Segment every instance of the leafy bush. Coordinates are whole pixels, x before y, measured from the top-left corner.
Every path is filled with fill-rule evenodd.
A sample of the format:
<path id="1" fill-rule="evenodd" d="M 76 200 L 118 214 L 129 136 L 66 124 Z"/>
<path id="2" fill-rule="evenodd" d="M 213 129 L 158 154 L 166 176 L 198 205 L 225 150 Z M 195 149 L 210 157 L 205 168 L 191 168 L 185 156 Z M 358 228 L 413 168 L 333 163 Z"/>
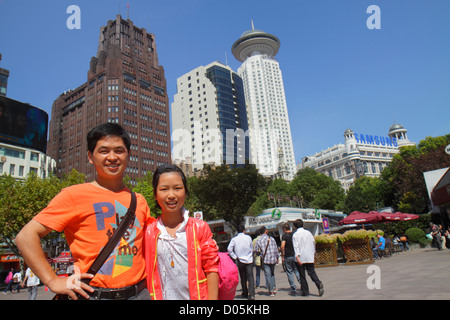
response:
<path id="1" fill-rule="evenodd" d="M 431 241 L 429 240 L 425 237 L 421 238 L 419 238 L 419 241 L 418 241 L 421 247 L 426 247 Z"/>
<path id="2" fill-rule="evenodd" d="M 341 237 L 341 235 L 339 234 L 321 234 L 314 237 L 316 243 L 337 243 L 339 237 Z"/>
<path id="3" fill-rule="evenodd" d="M 409 241 L 415 243 L 423 242 L 423 239 L 427 240 L 426 239 L 426 235 L 424 231 L 418 228 L 413 227 L 406 230 L 405 233 Z"/>
<path id="4" fill-rule="evenodd" d="M 384 235 L 384 232 L 381 230 L 375 230 L 377 231 L 371 230 L 360 229 L 358 230 L 350 230 L 346 231 L 343 235 L 339 237 L 339 240 L 343 243 L 348 240 L 357 239 L 361 239 L 374 238 L 378 234 Z"/>

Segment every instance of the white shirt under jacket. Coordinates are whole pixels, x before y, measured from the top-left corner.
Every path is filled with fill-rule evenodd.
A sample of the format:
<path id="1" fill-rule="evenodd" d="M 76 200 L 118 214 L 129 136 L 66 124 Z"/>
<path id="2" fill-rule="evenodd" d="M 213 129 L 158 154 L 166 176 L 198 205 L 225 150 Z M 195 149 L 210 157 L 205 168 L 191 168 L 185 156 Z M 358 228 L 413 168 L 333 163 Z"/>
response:
<path id="1" fill-rule="evenodd" d="M 292 239 L 295 252 L 295 257 L 299 257 L 301 263 L 314 263 L 315 247 L 315 241 L 314 237 L 311 232 L 303 228 L 299 228 L 294 234 Z"/>
<path id="2" fill-rule="evenodd" d="M 230 256 L 234 259 L 239 259 L 240 262 L 247 264 L 253 263 L 253 247 L 252 240 L 250 236 L 243 233 L 239 233 L 238 235 L 231 239 L 227 249 Z"/>

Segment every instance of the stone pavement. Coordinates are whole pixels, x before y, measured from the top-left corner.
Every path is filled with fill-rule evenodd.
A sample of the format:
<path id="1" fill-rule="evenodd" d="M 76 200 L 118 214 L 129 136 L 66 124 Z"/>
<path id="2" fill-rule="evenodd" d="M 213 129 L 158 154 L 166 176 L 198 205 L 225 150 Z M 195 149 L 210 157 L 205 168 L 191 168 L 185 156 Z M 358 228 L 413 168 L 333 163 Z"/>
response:
<path id="1" fill-rule="evenodd" d="M 276 272 L 277 294 L 271 298 L 265 288 L 257 288 L 256 293 L 256 300 L 263 300 L 267 301 L 274 300 L 339 300 L 450 300 L 450 250 L 437 251 L 433 248 L 421 248 L 395 254 L 391 256 L 378 260 L 371 264 L 349 265 L 342 265 L 330 267 L 317 267 L 316 271 L 324 286 L 325 292 L 323 296 L 319 297 L 315 286 L 307 275 L 308 282 L 310 287 L 310 296 L 305 297 L 289 295 L 289 286 L 287 278 L 280 264 L 276 266 Z M 9 293 L 5 295 L 0 292 L 0 300 L 28 300 L 27 288 L 23 288 L 20 293 L 14 294 Z M 51 291 L 44 291 L 44 286 L 40 286 L 37 297 L 38 300 L 51 300 L 54 295 Z M 235 302 L 248 301 L 240 296 L 241 290 L 239 284 Z M 261 275 L 262 284 L 265 284 L 263 271 Z M 374 288 L 370 289 L 367 284 Z"/>

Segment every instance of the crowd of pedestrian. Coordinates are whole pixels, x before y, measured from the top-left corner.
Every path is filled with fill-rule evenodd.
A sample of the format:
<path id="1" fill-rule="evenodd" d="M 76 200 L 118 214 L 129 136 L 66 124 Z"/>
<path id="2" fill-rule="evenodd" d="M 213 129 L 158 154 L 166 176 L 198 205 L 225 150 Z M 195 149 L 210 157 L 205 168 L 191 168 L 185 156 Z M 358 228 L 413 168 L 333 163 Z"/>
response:
<path id="1" fill-rule="evenodd" d="M 409 243 L 408 238 L 404 234 L 400 236 L 399 235 L 395 235 L 391 237 L 387 235 L 377 234 L 377 241 L 373 237 L 370 241 L 370 246 L 372 250 L 372 254 L 374 259 L 380 259 L 386 255 L 390 255 L 394 252 L 400 252 L 409 250 Z"/>
<path id="2" fill-rule="evenodd" d="M 432 239 L 432 247 L 436 247 L 439 251 L 442 250 L 447 249 L 447 242 L 450 246 L 450 227 L 446 230 L 442 228 L 444 227 L 440 224 L 436 224 L 432 222 L 430 222 L 430 235 Z"/>
<path id="3" fill-rule="evenodd" d="M 277 294 L 277 289 L 275 273 L 275 267 L 281 257 L 282 262 L 287 275 L 290 287 L 290 295 L 308 296 L 310 293 L 308 283 L 306 277 L 306 272 L 316 286 L 320 297 L 324 294 L 324 288 L 314 268 L 315 242 L 314 237 L 311 232 L 303 228 L 303 221 L 299 219 L 294 222 L 295 230 L 291 230 L 289 223 L 283 224 L 283 234 L 281 240 L 280 251 L 274 238 L 270 236 L 268 230 L 264 227 L 260 228 L 256 237 L 252 240 L 250 236 L 246 234 L 244 225 L 240 225 L 238 229 L 238 233 L 229 243 L 227 250 L 231 258 L 235 260 L 239 271 L 242 290 L 242 297 L 251 300 L 255 300 L 255 288 L 259 288 L 261 284 L 260 277 L 260 270 L 264 272 L 266 286 L 269 296 L 273 297 Z M 298 292 L 295 278 L 300 285 Z M 256 282 L 253 273 L 254 267 L 256 274 Z"/>
<path id="4" fill-rule="evenodd" d="M 405 251 L 410 249 L 408 239 L 404 233 L 402 236 L 394 235 L 391 241 L 391 237 L 385 235 L 377 234 L 377 241 L 373 238 L 371 239 L 370 244 L 372 251 L 374 259 L 382 259 L 382 253 L 390 255 L 393 252 L 400 252 Z M 450 226 L 448 230 L 443 229 L 442 225 L 430 222 L 430 233 L 426 235 L 431 240 L 431 247 L 437 248 L 439 251 L 442 250 L 447 249 L 447 244 L 450 244 Z"/>
<path id="5" fill-rule="evenodd" d="M 39 278 L 34 274 L 30 268 L 27 268 L 26 270 L 24 279 L 22 281 L 22 275 L 19 269 L 15 273 L 12 267 L 9 272 L 4 281 L 6 285 L 6 287 L 2 294 L 8 294 L 8 290 L 13 294 L 20 293 L 20 288 L 24 288 L 26 284 L 28 292 L 29 300 L 36 300 L 38 289 L 40 282 Z"/>

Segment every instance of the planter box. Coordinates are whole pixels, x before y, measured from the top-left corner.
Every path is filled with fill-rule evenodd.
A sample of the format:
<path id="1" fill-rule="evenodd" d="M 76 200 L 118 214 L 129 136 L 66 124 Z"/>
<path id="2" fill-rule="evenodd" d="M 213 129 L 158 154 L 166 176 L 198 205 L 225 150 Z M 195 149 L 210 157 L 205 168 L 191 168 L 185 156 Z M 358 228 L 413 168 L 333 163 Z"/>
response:
<path id="1" fill-rule="evenodd" d="M 337 260 L 336 248 L 336 244 L 334 243 L 316 243 L 315 262 L 315 266 L 334 266 L 338 265 Z"/>
<path id="2" fill-rule="evenodd" d="M 369 239 L 368 238 L 364 239 L 356 239 L 348 240 L 343 243 L 343 248 L 346 259 L 346 264 L 353 264 L 370 263 L 374 262 L 372 255 L 372 251 L 370 247 Z"/>

